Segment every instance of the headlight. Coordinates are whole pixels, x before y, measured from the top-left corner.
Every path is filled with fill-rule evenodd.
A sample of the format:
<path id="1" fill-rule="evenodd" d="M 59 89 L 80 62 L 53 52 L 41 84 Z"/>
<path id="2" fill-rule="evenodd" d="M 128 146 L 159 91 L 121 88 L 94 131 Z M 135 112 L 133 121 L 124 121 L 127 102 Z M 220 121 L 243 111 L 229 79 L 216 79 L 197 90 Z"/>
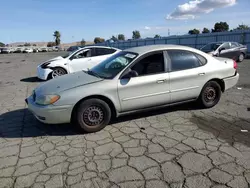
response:
<path id="1" fill-rule="evenodd" d="M 39 96 L 36 96 L 36 98 L 35 103 L 41 105 L 49 105 L 54 103 L 60 99 L 60 96 L 58 95 L 43 95 Z"/>

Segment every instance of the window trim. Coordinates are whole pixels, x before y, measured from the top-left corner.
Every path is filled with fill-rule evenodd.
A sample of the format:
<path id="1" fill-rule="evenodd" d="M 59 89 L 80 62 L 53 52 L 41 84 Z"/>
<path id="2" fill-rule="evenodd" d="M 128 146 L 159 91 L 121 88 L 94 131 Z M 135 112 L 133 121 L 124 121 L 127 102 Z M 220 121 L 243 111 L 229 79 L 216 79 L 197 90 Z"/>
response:
<path id="1" fill-rule="evenodd" d="M 169 61 L 169 70 L 170 74 L 172 72 L 176 72 L 189 70 L 198 68 L 206 65 L 208 61 L 207 60 L 205 57 L 199 54 L 198 55 L 202 56 L 206 61 L 207 62 L 203 65 L 199 58 L 198 58 L 196 54 L 198 54 L 189 50 L 177 49 L 169 49 L 167 50 L 166 51 L 166 56 L 168 57 Z M 171 59 L 169 54 L 168 51 L 183 51 L 188 52 L 194 55 L 197 59 L 199 62 L 200 66 L 192 68 L 180 70 L 173 71 L 172 68 L 172 59 Z"/>
<path id="2" fill-rule="evenodd" d="M 164 50 L 156 50 L 158 51 L 149 52 L 142 55 L 138 57 L 126 67 L 120 75 L 118 79 L 121 80 L 124 75 L 126 75 L 131 68 L 133 66 L 140 61 L 145 58 L 151 55 L 153 55 L 161 52 L 163 56 L 164 64 L 164 72 L 160 73 L 157 74 L 160 74 L 164 74 L 168 72 L 167 66 L 168 62 L 167 64 L 168 61 L 166 60 L 166 56 L 164 52 Z M 138 77 L 142 77 L 146 76 L 157 75 L 155 74 L 147 74 L 149 75 L 145 75 L 137 76 Z"/>

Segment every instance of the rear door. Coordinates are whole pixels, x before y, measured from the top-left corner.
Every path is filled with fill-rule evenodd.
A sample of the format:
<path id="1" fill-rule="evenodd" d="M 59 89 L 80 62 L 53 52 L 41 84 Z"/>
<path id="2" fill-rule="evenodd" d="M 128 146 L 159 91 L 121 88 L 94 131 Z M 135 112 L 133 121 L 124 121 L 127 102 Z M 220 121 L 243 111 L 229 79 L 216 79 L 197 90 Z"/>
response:
<path id="1" fill-rule="evenodd" d="M 93 66 L 97 65 L 97 64 L 111 56 L 112 54 L 116 52 L 116 50 L 115 49 L 107 48 L 93 48 L 92 53 L 92 57 L 91 62 Z"/>
<path id="2" fill-rule="evenodd" d="M 170 71 L 169 75 L 170 79 L 170 87 L 171 99 L 171 103 L 179 102 L 187 100 L 194 99 L 198 97 L 202 88 L 207 81 L 207 71 L 204 65 L 206 64 L 207 60 L 202 56 L 198 54 L 196 54 L 190 51 L 182 50 L 167 50 L 168 57 L 170 62 Z"/>

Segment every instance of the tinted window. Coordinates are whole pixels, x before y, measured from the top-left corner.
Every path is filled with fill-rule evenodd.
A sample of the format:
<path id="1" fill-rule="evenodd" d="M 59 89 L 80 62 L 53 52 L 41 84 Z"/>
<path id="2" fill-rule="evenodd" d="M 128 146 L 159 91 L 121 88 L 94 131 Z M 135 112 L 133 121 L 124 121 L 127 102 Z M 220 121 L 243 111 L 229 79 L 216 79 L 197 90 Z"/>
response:
<path id="1" fill-rule="evenodd" d="M 207 62 L 206 58 L 204 58 L 204 57 L 200 55 L 195 53 L 195 55 L 199 60 L 202 65 L 205 65 Z"/>
<path id="2" fill-rule="evenodd" d="M 73 59 L 78 59 L 87 57 L 91 57 L 91 50 L 87 50 L 86 52 L 86 48 L 85 50 L 79 52 L 73 55 Z"/>
<path id="3" fill-rule="evenodd" d="M 234 42 L 232 43 L 231 44 L 231 48 L 235 48 L 239 47 L 239 44 L 235 42 Z"/>
<path id="4" fill-rule="evenodd" d="M 112 49 L 102 48 L 95 48 L 95 54 L 94 52 L 95 55 L 94 56 L 106 55 L 114 53 L 116 50 Z"/>
<path id="5" fill-rule="evenodd" d="M 201 50 L 207 52 L 214 51 L 223 43 L 211 43 L 209 44 L 208 44 L 201 48 Z"/>
<path id="6" fill-rule="evenodd" d="M 168 53 L 171 60 L 171 70 L 173 71 L 177 71 L 189 69 L 195 68 L 201 66 L 200 60 L 191 52 L 186 51 L 182 50 L 169 50 Z"/>
<path id="7" fill-rule="evenodd" d="M 164 66 L 164 59 L 162 51 L 161 53 L 154 54 L 146 57 L 142 59 L 134 65 L 131 69 L 136 71 L 137 72 L 139 76 L 144 75 L 155 74 L 159 73 L 163 73 L 165 71 Z"/>

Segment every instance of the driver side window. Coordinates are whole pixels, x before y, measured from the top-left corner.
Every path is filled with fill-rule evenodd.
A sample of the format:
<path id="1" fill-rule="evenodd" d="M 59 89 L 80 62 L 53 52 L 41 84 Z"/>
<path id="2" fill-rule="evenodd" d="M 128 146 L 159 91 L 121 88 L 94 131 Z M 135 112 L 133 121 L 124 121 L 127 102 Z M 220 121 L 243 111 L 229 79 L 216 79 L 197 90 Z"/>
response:
<path id="1" fill-rule="evenodd" d="M 91 57 L 91 51 L 89 48 L 87 51 L 83 50 L 84 51 L 78 52 L 78 53 L 74 55 L 74 59 L 79 59 L 89 57 Z"/>
<path id="2" fill-rule="evenodd" d="M 143 76 L 148 75 L 157 74 L 165 72 L 164 59 L 163 52 L 159 52 L 148 56 L 142 59 L 134 65 L 131 69 L 132 70 L 136 71 L 138 74 L 138 76 Z"/>

